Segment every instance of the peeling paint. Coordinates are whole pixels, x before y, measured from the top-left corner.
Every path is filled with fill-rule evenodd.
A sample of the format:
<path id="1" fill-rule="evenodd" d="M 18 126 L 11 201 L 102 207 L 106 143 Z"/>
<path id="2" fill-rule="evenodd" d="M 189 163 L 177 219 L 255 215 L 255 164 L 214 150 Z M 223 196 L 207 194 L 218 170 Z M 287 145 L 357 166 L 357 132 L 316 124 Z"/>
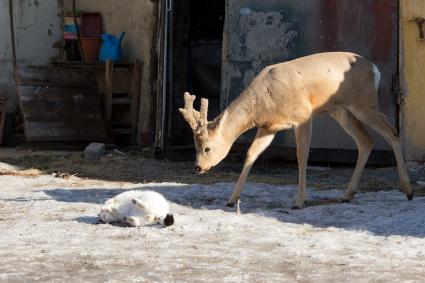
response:
<path id="1" fill-rule="evenodd" d="M 288 56 L 288 48 L 293 42 L 297 36 L 297 31 L 292 27 L 292 23 L 289 22 L 283 11 L 277 12 L 258 12 L 252 11 L 248 14 L 240 14 L 237 31 L 236 31 L 239 36 L 239 44 L 235 43 L 235 48 L 240 48 L 239 52 L 231 53 L 237 58 L 231 58 L 237 60 L 254 60 L 258 59 L 267 60 L 274 57 L 276 53 L 280 53 L 284 57 Z"/>
<path id="2" fill-rule="evenodd" d="M 396 0 L 272 0 L 268 1 L 254 0 L 227 0 L 226 21 L 223 44 L 223 59 L 221 105 L 222 109 L 237 97 L 240 93 L 265 66 L 286 61 L 313 53 L 338 50 L 356 52 L 375 62 L 382 73 L 382 80 L 380 88 L 380 107 L 394 123 L 395 108 L 391 89 L 391 79 L 396 70 L 397 51 L 396 32 Z M 332 119 L 325 117 L 316 117 L 313 131 L 312 148 L 327 148 L 356 149 L 356 144 L 339 127 Z M 288 133 L 276 137 L 276 144 L 287 146 L 294 146 L 294 137 Z M 381 138 L 375 135 L 375 149 L 382 150 L 388 150 L 390 146 Z M 234 68 L 241 75 L 235 76 Z"/>
<path id="3" fill-rule="evenodd" d="M 61 39 L 62 33 L 60 25 L 62 19 L 56 13 L 62 9 L 59 5 L 60 1 L 46 1 L 21 0 L 17 1 L 13 1 L 14 7 L 14 14 L 16 49 L 18 64 L 19 66 L 34 65 L 47 65 L 52 59 L 61 55 L 62 49 L 54 47 L 55 42 Z M 16 93 L 12 76 L 12 61 L 10 31 L 8 10 L 9 12 L 8 1 L 0 1 L 0 52 L 2 60 L 0 67 L 0 93 L 5 93 L 13 102 L 17 103 Z"/>
<path id="4" fill-rule="evenodd" d="M 223 42 L 223 55 L 221 105 L 222 108 L 229 104 L 250 82 L 261 69 L 268 65 L 284 61 L 294 55 L 292 53 L 299 44 L 298 40 L 299 28 L 294 22 L 293 12 L 291 15 L 291 6 L 285 1 L 269 1 L 267 3 L 255 0 L 246 1 L 234 0 L 227 0 L 226 21 Z M 238 70 L 237 74 L 234 69 Z"/>

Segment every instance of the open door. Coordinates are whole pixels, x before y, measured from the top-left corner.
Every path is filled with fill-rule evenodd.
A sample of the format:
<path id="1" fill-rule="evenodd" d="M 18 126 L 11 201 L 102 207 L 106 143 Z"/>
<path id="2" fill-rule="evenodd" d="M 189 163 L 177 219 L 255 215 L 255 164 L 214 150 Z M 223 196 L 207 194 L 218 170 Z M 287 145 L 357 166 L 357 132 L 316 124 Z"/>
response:
<path id="1" fill-rule="evenodd" d="M 161 94 L 158 99 L 157 120 L 157 151 L 166 147 L 186 147 L 193 147 L 193 139 L 192 132 L 177 109 L 184 105 L 183 93 L 187 91 L 210 100 L 209 117 L 213 117 L 219 113 L 220 108 L 222 53 L 223 29 L 225 6 L 225 0 L 218 0 L 206 2 L 197 0 L 187 0 L 169 1 L 163 0 L 160 43 L 161 49 L 159 75 L 159 90 Z M 198 108 L 199 98 L 194 104 Z"/>

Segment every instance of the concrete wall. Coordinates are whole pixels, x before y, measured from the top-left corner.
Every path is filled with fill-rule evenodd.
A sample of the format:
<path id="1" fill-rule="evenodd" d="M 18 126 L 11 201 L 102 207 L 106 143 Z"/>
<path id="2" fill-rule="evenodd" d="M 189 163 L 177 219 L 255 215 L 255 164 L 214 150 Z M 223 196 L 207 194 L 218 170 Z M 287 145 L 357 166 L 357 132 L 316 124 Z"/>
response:
<path id="1" fill-rule="evenodd" d="M 14 0 L 14 14 L 16 50 L 18 62 L 19 66 L 32 65 L 43 65 L 48 64 L 49 60 L 61 54 L 61 49 L 60 40 L 62 36 L 61 25 L 62 1 L 51 0 L 47 1 L 31 0 Z M 2 0 L 0 3 L 0 93 L 6 94 L 10 99 L 8 110 L 10 111 L 16 108 L 17 102 L 12 73 L 11 45 L 10 34 L 8 1 Z"/>
<path id="2" fill-rule="evenodd" d="M 110 33 L 117 35 L 123 31 L 127 32 L 122 43 L 124 60 L 133 60 L 137 58 L 141 61 L 142 65 L 141 94 L 139 122 L 139 142 L 145 144 L 150 142 L 149 139 L 150 133 L 154 130 L 150 127 L 151 123 L 150 119 L 151 115 L 152 96 L 150 72 L 151 67 L 150 65 L 152 41 L 152 35 L 154 28 L 154 5 L 156 4 L 149 0 L 123 0 L 119 1 L 113 0 L 77 0 L 76 3 L 77 8 L 83 11 L 98 12 L 102 14 L 104 31 Z M 64 1 L 64 11 L 71 11 L 71 1 Z"/>
<path id="3" fill-rule="evenodd" d="M 410 22 L 417 17 L 425 17 L 425 1 L 421 0 L 400 0 L 401 11 L 400 26 L 400 41 L 401 50 L 400 54 L 401 64 L 400 68 L 402 77 L 404 101 L 401 111 L 402 123 L 401 125 L 405 158 L 409 160 L 421 161 L 425 161 L 425 118 L 424 114 L 425 100 L 424 92 L 425 92 L 424 84 L 425 68 L 425 40 L 419 40 L 419 30 L 415 22 Z"/>

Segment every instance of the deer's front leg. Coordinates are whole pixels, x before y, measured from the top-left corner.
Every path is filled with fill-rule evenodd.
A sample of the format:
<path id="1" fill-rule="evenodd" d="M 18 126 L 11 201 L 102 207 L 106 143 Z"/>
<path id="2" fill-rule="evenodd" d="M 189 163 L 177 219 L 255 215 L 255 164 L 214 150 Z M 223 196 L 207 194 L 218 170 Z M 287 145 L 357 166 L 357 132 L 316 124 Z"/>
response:
<path id="1" fill-rule="evenodd" d="M 259 128 L 255 137 L 255 138 L 248 151 L 246 159 L 244 163 L 243 169 L 235 188 L 226 206 L 232 207 L 236 204 L 240 194 L 243 189 L 248 175 L 253 164 L 260 154 L 269 146 L 273 139 L 276 133 Z"/>
<path id="2" fill-rule="evenodd" d="M 312 120 L 310 119 L 309 121 L 295 128 L 295 133 L 297 148 L 297 155 L 299 171 L 299 186 L 298 193 L 293 209 L 298 209 L 302 207 L 304 203 L 305 199 L 306 175 L 307 162 L 309 153 L 310 144 L 311 136 Z"/>

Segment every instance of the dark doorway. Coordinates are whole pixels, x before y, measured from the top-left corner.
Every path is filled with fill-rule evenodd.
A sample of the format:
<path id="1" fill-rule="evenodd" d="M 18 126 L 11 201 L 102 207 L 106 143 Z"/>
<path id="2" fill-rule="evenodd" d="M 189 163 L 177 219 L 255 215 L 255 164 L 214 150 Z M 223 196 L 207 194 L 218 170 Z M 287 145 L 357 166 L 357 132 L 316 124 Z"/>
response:
<path id="1" fill-rule="evenodd" d="M 183 94 L 186 90 L 198 97 L 194 106 L 198 107 L 201 97 L 209 99 L 209 119 L 213 119 L 219 112 L 220 100 L 223 30 L 225 14 L 225 0 L 210 1 L 184 0 L 174 1 L 172 20 L 171 40 L 172 44 L 170 58 L 171 64 L 169 72 L 170 76 L 167 109 L 167 137 L 165 141 L 165 146 L 186 145 L 193 145 L 192 132 L 179 113 L 178 108 L 184 105 Z"/>

